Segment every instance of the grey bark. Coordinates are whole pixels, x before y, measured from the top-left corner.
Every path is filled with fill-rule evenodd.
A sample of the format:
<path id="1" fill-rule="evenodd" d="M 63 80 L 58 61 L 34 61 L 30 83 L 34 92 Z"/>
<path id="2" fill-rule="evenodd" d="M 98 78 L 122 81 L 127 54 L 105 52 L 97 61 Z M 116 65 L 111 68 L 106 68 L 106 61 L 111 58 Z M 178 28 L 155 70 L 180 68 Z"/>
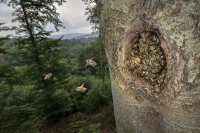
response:
<path id="1" fill-rule="evenodd" d="M 111 74 L 112 84 L 112 89 L 114 105 L 115 116 L 118 133 L 200 133 L 200 0 L 116 0 L 99 0 L 98 4 L 100 24 L 100 31 L 108 60 Z M 166 75 L 160 92 L 153 92 L 149 90 L 147 81 L 131 73 L 125 63 L 129 53 L 128 51 L 131 47 L 131 42 L 137 34 L 146 31 L 155 31 L 159 38 L 161 43 L 161 46 L 165 54 L 167 63 L 166 68 Z"/>

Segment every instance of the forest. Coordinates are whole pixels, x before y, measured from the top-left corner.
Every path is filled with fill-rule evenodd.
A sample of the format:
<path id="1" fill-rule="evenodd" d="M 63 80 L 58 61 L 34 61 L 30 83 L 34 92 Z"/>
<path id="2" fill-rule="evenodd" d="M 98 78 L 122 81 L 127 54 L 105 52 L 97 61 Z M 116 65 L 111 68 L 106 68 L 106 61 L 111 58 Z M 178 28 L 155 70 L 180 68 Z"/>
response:
<path id="1" fill-rule="evenodd" d="M 19 26 L 10 27 L 6 26 L 6 23 L 2 22 L 0 24 L 1 37 L 0 38 L 0 133 L 38 133 L 42 132 L 47 133 L 88 133 L 115 132 L 115 128 L 112 103 L 111 87 L 110 83 L 109 70 L 103 46 L 99 38 L 83 38 L 67 40 L 63 40 L 62 37 L 58 39 L 53 39 L 48 37 L 54 32 L 59 31 L 59 27 L 63 26 L 59 18 L 55 4 L 59 6 L 63 5 L 64 0 L 48 1 L 20 0 L 3 1 L 0 4 L 7 4 L 14 9 L 13 15 L 14 17 L 13 22 L 18 22 Z M 48 24 L 54 25 L 55 31 L 51 31 L 45 30 Z M 13 31 L 17 33 L 16 35 L 3 35 L 3 31 Z"/>
<path id="2" fill-rule="evenodd" d="M 0 0 L 0 133 L 121 133 L 200 133 L 200 13 L 200 0 L 99 0 Z M 88 28 L 90 23 L 93 30 L 85 34 L 82 32 L 76 32 L 72 35 L 66 36 L 73 31 L 83 31 Z M 87 17 L 84 18 L 79 14 L 82 10 Z M 81 22 L 83 18 L 88 21 L 88 24 Z M 11 9 L 13 13 L 8 13 L 6 9 Z M 72 37 L 76 35 L 81 35 L 78 37 Z M 86 37 L 91 34 L 95 36 Z M 74 3 L 69 6 L 65 6 L 71 3 Z M 84 7 L 84 11 L 80 8 Z"/>

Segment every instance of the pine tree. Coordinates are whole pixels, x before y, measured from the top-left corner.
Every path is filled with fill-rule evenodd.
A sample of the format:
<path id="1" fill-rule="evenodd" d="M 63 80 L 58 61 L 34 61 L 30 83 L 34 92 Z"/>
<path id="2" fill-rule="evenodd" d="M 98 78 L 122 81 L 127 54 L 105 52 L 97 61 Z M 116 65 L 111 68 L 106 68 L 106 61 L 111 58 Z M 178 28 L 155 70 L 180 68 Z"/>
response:
<path id="1" fill-rule="evenodd" d="M 0 36 L 0 54 L 4 54 L 5 52 L 5 48 L 2 48 L 2 46 L 5 42 L 5 39 L 6 41 L 8 37 L 6 36 L 2 37 L 4 36 Z M 5 27 L 4 24 L 6 23 L 1 23 L 0 21 L 0 32 L 2 32 L 10 29 L 7 28 L 9 27 Z M 1 4 L 1 0 L 0 2 Z"/>
<path id="2" fill-rule="evenodd" d="M 85 15 L 89 16 L 87 18 L 87 19 L 93 26 L 92 28 L 97 31 L 99 30 L 99 23 L 98 14 L 99 14 L 97 5 L 98 1 L 99 0 L 81 0 L 85 3 L 86 7 L 86 10 Z"/>
<path id="3" fill-rule="evenodd" d="M 17 38 L 15 44 L 18 48 L 17 57 L 20 62 L 18 67 L 25 68 L 23 76 L 24 81 L 22 84 L 28 83 L 33 85 L 37 93 L 38 98 L 34 102 L 39 111 L 38 113 L 41 119 L 47 120 L 54 119 L 56 116 L 65 112 L 66 101 L 65 99 L 59 102 L 59 97 L 56 96 L 58 89 L 63 89 L 65 85 L 65 80 L 67 75 L 67 71 L 65 69 L 65 65 L 61 59 L 60 51 L 60 47 L 59 40 L 53 40 L 48 38 L 54 31 L 50 31 L 46 30 L 47 25 L 53 25 L 56 31 L 59 31 L 59 27 L 63 27 L 61 22 L 59 18 L 59 13 L 57 13 L 56 5 L 61 6 L 66 0 L 9 0 L 8 5 L 13 7 L 14 11 L 12 15 L 16 17 L 11 21 L 20 23 L 15 29 L 16 29 Z"/>
<path id="4" fill-rule="evenodd" d="M 18 34 L 22 33 L 22 35 L 25 34 L 19 43 L 19 44 L 23 45 L 20 47 L 28 49 L 29 54 L 28 57 L 29 61 L 31 61 L 27 63 L 33 62 L 36 68 L 38 69 L 37 72 L 40 77 L 40 81 L 42 82 L 44 87 L 46 86 L 43 75 L 44 75 L 45 69 L 41 57 L 43 53 L 51 49 L 56 49 L 54 45 L 49 46 L 51 45 L 46 46 L 45 43 L 48 39 L 48 36 L 54 31 L 47 31 L 45 27 L 49 24 L 53 24 L 57 32 L 59 29 L 57 28 L 62 26 L 61 20 L 60 22 L 59 18 L 59 14 L 56 11 L 56 9 L 55 4 L 62 5 L 62 3 L 66 1 L 64 0 L 58 0 L 54 1 L 50 0 L 36 0 L 38 1 L 32 0 L 9 0 L 9 5 L 13 7 L 15 10 L 12 15 L 17 17 L 12 21 L 15 22 L 19 22 L 20 24 L 17 29 Z M 50 48 L 45 51 L 41 51 L 41 47 L 44 46 L 42 47 L 46 47 Z"/>

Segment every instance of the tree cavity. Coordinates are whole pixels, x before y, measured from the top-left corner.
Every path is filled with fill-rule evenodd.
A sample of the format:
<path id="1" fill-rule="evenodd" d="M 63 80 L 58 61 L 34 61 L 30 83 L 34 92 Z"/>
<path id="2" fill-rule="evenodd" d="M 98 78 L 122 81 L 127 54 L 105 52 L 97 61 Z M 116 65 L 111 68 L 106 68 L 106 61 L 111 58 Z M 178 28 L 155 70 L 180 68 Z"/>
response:
<path id="1" fill-rule="evenodd" d="M 162 85 L 164 81 L 166 73 L 166 58 L 163 50 L 161 47 L 161 43 L 157 35 L 154 31 L 146 31 L 141 33 L 140 33 L 133 39 L 131 43 L 131 47 L 129 50 L 128 63 L 128 67 L 131 72 L 132 73 L 137 76 L 142 78 L 145 79 L 148 84 L 148 89 L 154 92 L 159 92 L 163 89 Z"/>

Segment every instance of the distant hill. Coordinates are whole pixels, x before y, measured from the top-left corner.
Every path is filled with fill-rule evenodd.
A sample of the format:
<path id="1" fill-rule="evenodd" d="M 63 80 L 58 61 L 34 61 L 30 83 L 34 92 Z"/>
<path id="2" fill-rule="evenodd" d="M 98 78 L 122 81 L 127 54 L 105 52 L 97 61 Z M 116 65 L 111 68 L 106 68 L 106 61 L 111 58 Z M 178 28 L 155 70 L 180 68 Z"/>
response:
<path id="1" fill-rule="evenodd" d="M 93 32 L 91 33 L 73 33 L 58 35 L 52 35 L 51 38 L 56 39 L 63 37 L 62 39 L 65 40 L 66 39 L 70 40 L 68 39 L 76 39 L 85 38 L 98 37 L 98 33 L 97 32 Z"/>
<path id="2" fill-rule="evenodd" d="M 75 39 L 77 38 L 69 39 L 65 39 L 61 41 L 61 44 L 64 46 L 73 46 L 83 44 L 81 45 L 88 44 L 89 44 L 93 42 L 98 38 L 96 37 L 90 37 L 88 38 L 79 38 Z"/>

